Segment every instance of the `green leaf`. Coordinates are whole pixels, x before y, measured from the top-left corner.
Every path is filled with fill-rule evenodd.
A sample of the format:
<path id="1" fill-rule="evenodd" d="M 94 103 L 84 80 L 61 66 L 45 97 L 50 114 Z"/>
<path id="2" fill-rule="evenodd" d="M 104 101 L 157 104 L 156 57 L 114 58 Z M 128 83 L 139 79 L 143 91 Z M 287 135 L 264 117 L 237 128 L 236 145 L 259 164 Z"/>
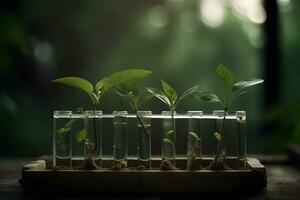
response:
<path id="1" fill-rule="evenodd" d="M 140 95 L 139 102 L 138 101 L 139 105 L 142 104 L 147 101 L 153 98 L 155 96 L 151 93 L 142 93 L 144 94 Z"/>
<path id="2" fill-rule="evenodd" d="M 75 122 L 79 119 L 72 119 L 70 120 L 66 123 L 64 127 L 66 128 L 70 128 L 74 122 Z"/>
<path id="3" fill-rule="evenodd" d="M 83 141 L 87 138 L 87 133 L 86 129 L 84 129 L 80 130 L 80 131 L 76 133 L 75 137 L 77 142 L 79 143 Z"/>
<path id="4" fill-rule="evenodd" d="M 150 93 L 146 92 L 148 93 L 143 93 L 139 95 L 134 97 L 133 100 L 134 104 L 135 104 L 137 109 L 140 109 L 138 108 L 147 102 L 147 101 L 154 97 L 155 96 L 151 93 Z"/>
<path id="5" fill-rule="evenodd" d="M 146 90 L 152 94 L 157 98 L 170 107 L 172 106 L 170 101 L 168 97 L 161 91 L 159 89 L 153 88 L 146 88 Z"/>
<path id="6" fill-rule="evenodd" d="M 171 137 L 171 136 L 174 132 L 174 130 L 170 130 L 166 133 L 166 137 Z"/>
<path id="7" fill-rule="evenodd" d="M 143 79 L 152 74 L 152 72 L 148 70 L 138 69 L 127 69 L 129 70 L 125 70 L 117 72 L 112 74 L 108 77 L 109 79 L 110 84 L 111 84 L 115 87 L 119 87 L 121 83 L 131 84 Z"/>
<path id="8" fill-rule="evenodd" d="M 62 127 L 64 128 L 60 128 L 58 131 L 59 134 L 64 134 L 70 131 L 70 127 Z"/>
<path id="9" fill-rule="evenodd" d="M 217 132 L 215 132 L 214 135 L 215 139 L 219 141 L 221 141 L 221 135 Z"/>
<path id="10" fill-rule="evenodd" d="M 167 83 L 165 81 L 161 80 L 161 85 L 165 95 L 167 96 L 171 103 L 172 104 L 174 104 L 176 102 L 177 98 L 177 94 L 175 90 Z"/>
<path id="11" fill-rule="evenodd" d="M 173 142 L 168 138 L 163 138 L 163 142 L 168 144 L 172 145 L 173 148 L 175 148 L 175 146 Z"/>
<path id="12" fill-rule="evenodd" d="M 211 103 L 218 102 L 222 102 L 222 100 L 216 95 L 212 93 L 207 92 L 197 91 L 198 92 L 194 92 L 191 96 L 193 98 L 197 100 L 199 100 Z"/>
<path id="13" fill-rule="evenodd" d="M 240 81 L 236 83 L 232 86 L 232 91 L 236 92 L 237 91 L 247 88 L 254 86 L 258 84 L 260 84 L 264 82 L 264 80 L 262 79 L 248 79 L 250 80 Z"/>
<path id="14" fill-rule="evenodd" d="M 62 77 L 64 78 L 60 78 L 53 80 L 53 82 L 58 83 L 60 83 L 68 86 L 73 87 L 82 91 L 90 95 L 93 93 L 93 85 L 88 81 L 79 77 Z"/>
<path id="15" fill-rule="evenodd" d="M 95 89 L 97 92 L 102 91 L 108 88 L 110 80 L 110 79 L 106 77 L 102 79 L 96 83 L 95 88 Z"/>
<path id="16" fill-rule="evenodd" d="M 188 96 L 190 96 L 198 90 L 199 86 L 197 85 L 195 86 L 194 86 L 185 91 L 178 99 L 176 103 L 177 106 L 179 102 L 183 99 Z"/>
<path id="17" fill-rule="evenodd" d="M 236 98 L 246 94 L 247 92 L 248 91 L 245 91 L 241 92 L 234 96 L 234 98 Z"/>
<path id="18" fill-rule="evenodd" d="M 112 92 L 120 97 L 126 102 L 129 103 L 129 104 L 133 110 L 133 111 L 137 110 L 137 107 L 141 97 L 140 98 L 139 92 L 134 88 L 129 89 L 131 90 L 122 90 L 121 88 L 115 89 L 117 88 L 111 88 L 111 90 Z"/>
<path id="19" fill-rule="evenodd" d="M 230 87 L 232 85 L 234 78 L 232 72 L 227 68 L 223 65 L 221 64 L 219 64 L 216 71 L 217 75 L 224 81 L 224 85 L 227 87 Z"/>
<path id="20" fill-rule="evenodd" d="M 189 131 L 189 133 L 188 131 L 189 135 L 193 137 L 197 140 L 202 140 L 200 138 L 195 132 Z"/>

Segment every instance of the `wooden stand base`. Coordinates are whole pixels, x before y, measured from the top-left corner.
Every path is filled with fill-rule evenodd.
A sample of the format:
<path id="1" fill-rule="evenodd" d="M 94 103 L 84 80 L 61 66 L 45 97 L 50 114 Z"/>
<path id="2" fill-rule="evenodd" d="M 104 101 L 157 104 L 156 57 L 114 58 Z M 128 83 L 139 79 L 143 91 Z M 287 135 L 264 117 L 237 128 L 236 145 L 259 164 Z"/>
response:
<path id="1" fill-rule="evenodd" d="M 156 169 L 148 170 L 123 169 L 118 171 L 109 169 L 93 170 L 54 170 L 46 169 L 46 163 L 42 159 L 23 166 L 22 177 L 20 182 L 24 190 L 29 191 L 49 191 L 80 192 L 87 191 L 111 193 L 121 192 L 138 193 L 163 193 L 186 192 L 237 192 L 256 193 L 262 191 L 266 186 L 266 169 L 256 158 L 247 158 L 247 165 L 246 169 L 236 170 L 220 170 L 222 171 L 204 170 L 206 169 L 192 171 L 179 169 L 166 171 Z M 177 158 L 176 165 L 186 165 L 186 159 Z M 152 159 L 152 166 L 159 166 L 161 160 L 157 159 Z M 201 161 L 205 166 L 212 160 L 210 159 L 204 159 Z M 103 166 L 111 162 L 111 160 L 102 160 Z M 135 162 L 134 160 L 128 160 L 129 166 Z"/>

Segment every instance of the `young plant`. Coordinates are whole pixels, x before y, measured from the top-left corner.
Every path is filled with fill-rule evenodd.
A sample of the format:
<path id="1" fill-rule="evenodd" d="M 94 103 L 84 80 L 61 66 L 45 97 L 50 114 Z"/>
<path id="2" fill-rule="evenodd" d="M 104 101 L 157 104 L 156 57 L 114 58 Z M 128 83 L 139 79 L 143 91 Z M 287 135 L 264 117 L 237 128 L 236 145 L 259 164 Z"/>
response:
<path id="1" fill-rule="evenodd" d="M 176 144 L 173 141 L 175 141 L 176 143 L 176 125 L 174 116 L 176 108 L 181 101 L 186 97 L 194 93 L 198 88 L 198 86 L 195 86 L 187 90 L 181 95 L 178 98 L 177 92 L 169 84 L 162 80 L 161 79 L 161 84 L 162 90 L 154 88 L 146 88 L 148 92 L 149 92 L 165 104 L 167 105 L 171 113 L 171 123 L 172 127 L 171 130 L 167 131 L 166 135 L 164 136 L 163 141 L 166 144 L 170 145 L 172 149 L 172 151 L 175 155 L 176 149 Z M 173 161 L 174 165 L 170 163 L 162 162 L 161 168 L 175 168 L 175 160 Z M 174 138 L 172 142 L 170 138 Z"/>
<path id="2" fill-rule="evenodd" d="M 64 78 L 60 78 L 53 80 L 53 82 L 63 84 L 77 89 L 84 92 L 85 93 L 89 96 L 92 102 L 94 111 L 97 109 L 97 105 L 99 104 L 100 99 L 108 88 L 108 78 L 104 78 L 96 83 L 94 87 L 89 81 L 79 77 L 62 77 Z M 87 138 L 88 136 L 87 131 L 84 129 L 78 132 L 75 137 L 76 137 L 77 142 L 81 142 L 84 141 L 86 147 L 89 153 L 88 158 L 85 158 L 85 162 L 83 164 L 83 168 L 88 169 L 97 169 L 98 167 L 95 162 L 93 158 L 93 155 L 97 149 L 99 144 L 98 143 L 98 139 L 99 137 L 97 129 L 96 120 L 97 119 L 93 118 L 93 129 L 94 127 L 93 133 L 94 131 L 95 144 L 94 144 Z M 68 129 L 72 123 L 70 123 L 66 128 Z"/>
<path id="3" fill-rule="evenodd" d="M 145 94 L 141 93 L 137 88 L 133 86 L 133 84 L 147 77 L 152 74 L 152 72 L 147 70 L 137 69 L 129 69 L 131 70 L 126 70 L 118 72 L 113 74 L 109 77 L 110 81 L 110 91 L 115 94 L 116 94 L 129 104 L 135 115 L 141 106 L 143 104 L 153 96 L 151 95 L 152 96 Z M 138 121 L 142 124 L 143 124 L 138 116 L 137 117 Z"/>
<path id="4" fill-rule="evenodd" d="M 70 133 L 73 123 L 74 123 L 79 119 L 71 119 L 66 123 L 65 123 L 63 127 L 59 128 L 57 131 L 57 142 L 58 146 L 63 153 L 66 154 L 66 149 L 70 146 L 66 144 L 65 145 L 64 138 L 65 134 L 70 134 Z M 84 129 L 82 130 L 76 134 L 76 138 L 83 134 L 80 132 L 84 132 L 86 130 Z M 76 109 L 78 110 L 76 111 L 82 112 L 84 108 L 80 107 Z M 80 140 L 79 142 L 81 142 Z"/>
<path id="5" fill-rule="evenodd" d="M 137 114 L 143 104 L 147 101 L 153 97 L 153 95 L 146 94 L 136 88 L 132 87 L 128 85 L 115 89 L 114 87 L 113 92 L 120 97 L 126 102 L 128 103 L 133 112 L 134 112 L 139 123 L 145 132 L 145 133 L 147 132 L 140 117 Z"/>
<path id="6" fill-rule="evenodd" d="M 146 135 L 148 143 L 150 141 L 150 137 L 149 132 L 145 126 L 144 125 L 142 120 L 137 114 L 142 104 L 143 104 L 153 96 L 141 92 L 137 87 L 133 86 L 133 84 L 147 77 L 152 74 L 152 72 L 147 70 L 136 69 L 134 70 L 126 70 L 115 73 L 110 76 L 110 84 L 111 82 L 110 91 L 113 93 L 117 95 L 122 99 L 129 104 L 132 110 L 136 115 L 138 122 L 142 128 L 143 132 Z M 131 78 L 127 75 L 129 73 Z"/>
<path id="7" fill-rule="evenodd" d="M 187 169 L 190 170 L 194 170 L 199 169 L 199 163 L 195 162 L 197 158 L 198 158 L 201 156 L 202 144 L 202 140 L 198 133 L 196 131 L 198 128 L 199 122 L 197 119 L 196 125 L 194 125 L 195 121 L 191 118 L 189 122 L 189 128 L 187 140 Z M 191 112 L 190 113 L 191 115 Z"/>
<path id="8" fill-rule="evenodd" d="M 135 81 L 140 79 L 145 76 L 145 70 L 134 69 L 130 69 L 115 73 L 109 76 L 110 77 L 105 77 L 99 81 L 93 86 L 90 82 L 82 78 L 78 77 L 66 77 L 60 78 L 53 80 L 53 82 L 63 84 L 77 89 L 87 94 L 90 98 L 92 102 L 94 111 L 96 110 L 101 98 L 105 92 L 109 91 L 113 86 L 115 87 L 119 85 L 124 82 L 131 83 L 135 82 Z M 98 147 L 98 139 L 99 137 L 96 124 L 96 120 L 97 119 L 93 118 L 93 127 L 94 131 L 95 145 L 87 138 L 87 134 L 86 130 L 79 131 L 76 136 L 77 143 L 84 141 L 86 147 L 89 153 L 88 157 L 83 164 L 83 169 L 96 169 L 98 168 L 94 161 L 93 156 Z"/>
<path id="9" fill-rule="evenodd" d="M 224 115 L 222 119 L 222 123 L 220 132 L 214 132 L 214 136 L 218 143 L 217 147 L 216 154 L 213 161 L 208 168 L 218 170 L 226 169 L 225 162 L 224 142 L 225 132 L 225 128 L 226 116 L 231 107 L 233 100 L 247 93 L 247 89 L 258 84 L 264 83 L 262 79 L 255 79 L 255 78 L 234 83 L 234 76 L 230 70 L 223 65 L 219 64 L 216 70 L 217 75 L 223 82 L 225 90 L 225 98 L 220 98 L 215 94 L 207 92 L 198 91 L 192 94 L 193 99 L 204 101 L 210 103 L 220 103 L 222 106 L 224 111 Z"/>

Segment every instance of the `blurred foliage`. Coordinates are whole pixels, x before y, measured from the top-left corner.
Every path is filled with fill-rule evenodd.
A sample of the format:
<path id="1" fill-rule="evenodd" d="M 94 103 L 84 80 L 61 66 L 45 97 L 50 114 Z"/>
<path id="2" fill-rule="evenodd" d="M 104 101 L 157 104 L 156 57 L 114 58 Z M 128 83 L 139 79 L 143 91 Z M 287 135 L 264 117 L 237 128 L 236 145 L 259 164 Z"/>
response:
<path id="1" fill-rule="evenodd" d="M 299 75 L 300 71 L 299 64 L 300 41 L 298 35 L 300 28 L 298 21 L 300 5 L 300 1 L 290 1 L 278 0 L 280 15 L 280 23 L 281 47 L 282 61 L 280 70 L 281 82 L 280 81 L 281 88 L 279 88 L 281 97 L 280 102 L 266 113 L 263 122 L 266 124 L 272 124 L 273 126 L 270 133 L 265 136 L 264 135 L 265 147 L 264 151 L 270 153 L 277 153 L 283 151 L 288 144 L 300 144 L 300 93 L 298 92 L 299 88 Z"/>
<path id="2" fill-rule="evenodd" d="M 299 117 L 300 109 L 300 104 L 299 100 L 297 101 L 293 101 L 286 104 L 274 106 L 265 116 L 264 123 L 269 124 L 274 124 L 278 125 L 272 128 L 272 135 L 265 139 L 267 141 L 266 150 L 267 153 L 280 153 L 285 149 L 286 145 L 293 144 L 300 144 L 300 115 Z"/>
<path id="3" fill-rule="evenodd" d="M 254 22 L 238 14 L 233 3 L 238 1 L 176 0 L 155 0 L 151 1 L 129 0 L 92 1 L 44 0 L 26 0 L 10 1 L 2 1 L 0 13 L 0 74 L 1 78 L 0 103 L 1 116 L 0 137 L 0 156 L 35 156 L 52 152 L 52 111 L 62 109 L 75 109 L 81 105 L 86 109 L 91 107 L 85 96 L 52 83 L 51 80 L 63 76 L 79 76 L 95 82 L 101 78 L 113 72 L 129 68 L 144 68 L 154 72 L 151 79 L 145 80 L 144 85 L 158 88 L 161 77 L 172 85 L 181 93 L 185 89 L 197 84 L 204 90 L 222 94 L 219 80 L 214 75 L 217 63 L 222 62 L 243 80 L 248 77 L 262 77 L 263 36 L 260 22 Z M 284 33 L 283 53 L 285 60 L 282 76 L 284 76 L 281 90 L 285 101 L 294 97 L 298 82 L 297 75 L 297 51 L 299 47 L 297 19 L 299 2 L 291 1 L 293 8 L 282 14 Z M 254 145 L 261 137 L 257 125 L 262 115 L 261 94 L 262 88 L 248 92 L 247 98 L 243 97 L 233 110 L 247 110 L 248 119 L 249 152 L 259 152 L 266 147 L 267 142 L 260 145 Z M 190 99 L 188 99 L 178 107 L 178 112 L 184 112 L 188 110 L 205 110 L 218 109 L 214 106 L 205 106 Z M 101 102 L 103 113 L 110 113 L 114 110 L 121 109 L 118 105 L 119 100 L 111 95 L 105 95 Z M 155 101 L 151 101 L 144 108 L 157 113 L 166 108 Z M 216 6 L 210 6 L 211 1 Z"/>

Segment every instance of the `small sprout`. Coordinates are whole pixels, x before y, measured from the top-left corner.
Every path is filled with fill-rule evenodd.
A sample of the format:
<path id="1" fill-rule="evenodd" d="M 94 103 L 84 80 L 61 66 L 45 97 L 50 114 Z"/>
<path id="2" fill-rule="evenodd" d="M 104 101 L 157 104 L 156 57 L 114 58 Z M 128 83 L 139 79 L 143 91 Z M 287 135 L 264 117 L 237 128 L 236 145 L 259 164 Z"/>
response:
<path id="1" fill-rule="evenodd" d="M 95 111 L 98 104 L 100 100 L 104 93 L 110 90 L 114 87 L 119 86 L 124 83 L 132 83 L 149 75 L 151 72 L 146 70 L 132 69 L 125 70 L 113 74 L 108 77 L 103 78 L 94 85 L 88 81 L 82 78 L 78 77 L 64 77 L 53 80 L 53 82 L 63 84 L 77 89 L 87 94 L 90 98 L 93 104 L 93 106 Z M 99 136 L 97 130 L 96 121 L 94 117 L 93 119 L 95 144 L 91 143 L 87 138 L 88 134 L 83 130 L 77 133 L 76 138 L 77 141 L 80 142 L 84 141 L 85 145 L 88 149 L 90 154 L 88 159 L 92 159 L 92 156 L 98 148 L 98 138 Z M 61 129 L 60 132 L 64 133 L 68 130 L 65 126 L 64 129 Z"/>
<path id="2" fill-rule="evenodd" d="M 147 139 L 150 143 L 151 137 L 149 133 L 144 125 L 142 120 L 141 120 L 140 116 L 137 115 L 137 113 L 141 106 L 147 101 L 153 97 L 153 95 L 149 95 L 149 94 L 139 90 L 135 83 L 147 77 L 152 74 L 152 72 L 147 70 L 137 69 L 134 69 L 130 70 L 126 70 L 118 72 L 113 74 L 109 77 L 111 86 L 110 89 L 111 92 L 117 95 L 120 99 L 129 104 L 132 110 L 136 115 L 136 117 L 138 122 L 147 138 Z"/>
<path id="3" fill-rule="evenodd" d="M 217 132 L 215 132 L 214 135 L 215 139 L 220 142 L 221 140 L 221 135 Z"/>
<path id="4" fill-rule="evenodd" d="M 189 131 L 189 135 L 193 137 L 195 140 L 200 141 L 201 139 L 195 132 Z"/>
<path id="5" fill-rule="evenodd" d="M 177 93 L 169 84 L 162 80 L 161 79 L 161 84 L 162 90 L 154 88 L 146 88 L 148 92 L 149 92 L 154 95 L 154 96 L 160 100 L 169 107 L 170 111 L 175 111 L 177 106 L 185 97 L 190 96 L 198 90 L 198 86 L 195 86 L 189 89 L 184 92 L 178 97 Z"/>
<path id="6" fill-rule="evenodd" d="M 77 89 L 84 92 L 89 95 L 94 105 L 97 105 L 99 102 L 100 98 L 103 94 L 107 88 L 106 86 L 108 83 L 108 79 L 106 78 L 103 79 L 98 82 L 95 86 L 95 87 L 88 81 L 82 78 L 78 77 L 62 77 L 64 78 L 60 78 L 53 80 L 53 82 L 63 84 Z"/>
<path id="7" fill-rule="evenodd" d="M 163 142 L 171 145 L 173 149 L 174 148 L 175 150 L 175 144 L 168 138 L 163 138 Z"/>
<path id="8" fill-rule="evenodd" d="M 70 131 L 70 128 L 68 127 L 62 127 L 64 128 L 60 128 L 58 131 L 59 134 L 64 134 Z"/>
<path id="9" fill-rule="evenodd" d="M 174 170 L 177 168 L 168 160 L 166 159 L 162 161 L 160 165 L 160 170 Z"/>
<path id="10" fill-rule="evenodd" d="M 99 101 L 103 94 L 107 91 L 109 84 L 109 79 L 105 77 L 99 81 L 94 86 L 88 81 L 82 78 L 78 77 L 64 77 L 53 80 L 53 82 L 62 84 L 68 86 L 69 86 L 84 92 L 85 93 L 89 96 L 93 104 L 94 110 L 96 110 L 96 108 L 99 103 Z M 85 140 L 85 144 L 88 149 L 89 147 L 90 153 L 89 158 L 92 159 L 92 155 L 96 150 L 98 146 L 98 133 L 96 129 L 96 121 L 94 117 L 93 121 L 94 125 L 94 138 L 96 138 L 95 146 L 93 143 L 92 145 L 88 144 L 89 140 Z M 87 137 L 87 133 L 84 133 L 84 131 L 80 131 L 76 136 L 76 140 L 81 142 Z M 75 121 L 69 121 L 71 122 L 66 124 L 66 125 L 71 126 L 71 124 Z"/>
<path id="11" fill-rule="evenodd" d="M 246 89 L 255 85 L 263 83 L 263 79 L 251 79 L 234 83 L 234 76 L 232 72 L 222 64 L 219 64 L 216 69 L 216 73 L 223 83 L 225 90 L 225 94 L 226 94 L 224 98 L 220 98 L 216 95 L 212 93 L 200 91 L 196 91 L 191 95 L 194 99 L 204 101 L 210 103 L 221 103 L 224 110 L 224 114 L 221 128 L 220 133 L 216 132 L 215 131 L 214 136 L 219 142 L 219 146 L 218 144 L 216 155 L 214 159 L 213 163 L 211 163 L 212 169 L 216 169 L 225 168 L 225 166 L 219 167 L 224 163 L 219 163 L 219 157 L 226 157 L 222 155 L 224 147 L 225 122 L 227 113 L 230 108 L 232 101 L 233 100 L 247 93 Z"/>
<path id="12" fill-rule="evenodd" d="M 170 138 L 174 132 L 174 130 L 169 130 L 166 134 L 165 136 L 168 138 Z"/>
<path id="13" fill-rule="evenodd" d="M 87 140 L 87 134 L 88 136 L 86 129 L 83 129 L 78 132 L 77 133 L 75 136 L 76 137 L 76 141 L 79 143 L 85 140 L 86 138 Z"/>
<path id="14" fill-rule="evenodd" d="M 64 134 L 70 131 L 73 123 L 78 119 L 72 119 L 68 121 L 64 126 L 64 127 L 59 129 L 58 132 L 60 134 Z"/>
<path id="15" fill-rule="evenodd" d="M 174 153 L 176 151 L 176 147 L 174 143 L 168 138 L 171 138 L 171 134 L 173 134 L 175 139 L 176 135 L 176 126 L 174 114 L 177 106 L 185 97 L 190 96 L 199 89 L 197 85 L 189 89 L 184 92 L 179 96 L 178 95 L 174 88 L 170 86 L 166 81 L 161 80 L 161 85 L 162 91 L 161 89 L 153 88 L 149 88 L 151 87 L 146 88 L 148 92 L 155 96 L 158 99 L 166 105 L 167 105 L 170 111 L 171 111 L 172 125 L 172 130 L 171 130 L 166 133 L 166 137 L 169 137 L 163 139 L 163 142 L 167 143 L 172 145 Z"/>
<path id="16" fill-rule="evenodd" d="M 121 161 L 120 163 L 122 168 L 127 168 L 127 161 Z"/>
<path id="17" fill-rule="evenodd" d="M 234 77 L 231 71 L 226 67 L 222 64 L 219 64 L 216 71 L 217 75 L 223 80 L 225 87 L 231 87 L 232 83 L 233 85 Z"/>
<path id="18" fill-rule="evenodd" d="M 109 75 L 110 85 L 110 92 L 111 92 L 117 95 L 122 98 L 125 102 L 127 102 L 135 113 L 137 112 L 142 104 L 153 97 L 153 95 L 151 95 L 145 94 L 138 90 L 138 88 L 133 84 L 147 77 L 152 74 L 152 72 L 147 70 L 137 69 L 129 69 L 131 70 L 126 70 L 118 72 L 115 73 L 110 76 Z"/>

